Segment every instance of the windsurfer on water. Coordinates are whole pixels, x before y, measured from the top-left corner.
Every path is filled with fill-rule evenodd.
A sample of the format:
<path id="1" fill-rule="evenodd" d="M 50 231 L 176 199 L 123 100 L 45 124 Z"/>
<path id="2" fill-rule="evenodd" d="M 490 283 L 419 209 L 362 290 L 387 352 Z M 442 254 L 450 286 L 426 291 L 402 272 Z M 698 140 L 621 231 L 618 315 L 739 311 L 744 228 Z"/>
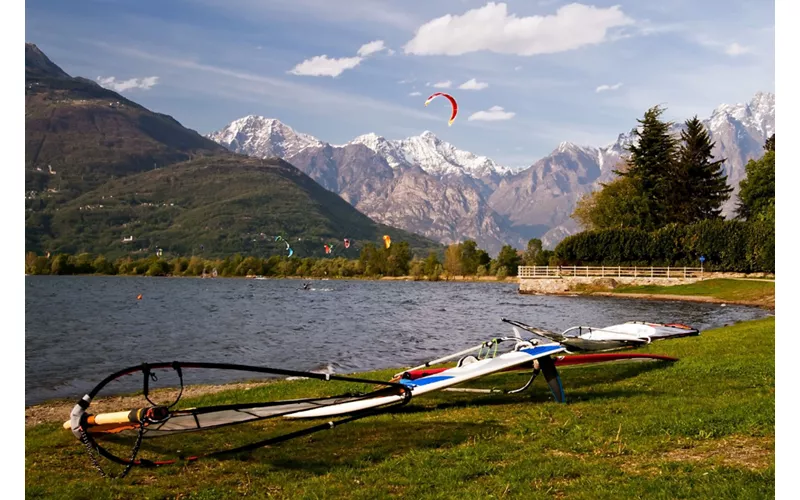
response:
<path id="1" fill-rule="evenodd" d="M 306 290 L 310 289 L 310 283 L 305 283 L 304 282 L 302 290 Z"/>

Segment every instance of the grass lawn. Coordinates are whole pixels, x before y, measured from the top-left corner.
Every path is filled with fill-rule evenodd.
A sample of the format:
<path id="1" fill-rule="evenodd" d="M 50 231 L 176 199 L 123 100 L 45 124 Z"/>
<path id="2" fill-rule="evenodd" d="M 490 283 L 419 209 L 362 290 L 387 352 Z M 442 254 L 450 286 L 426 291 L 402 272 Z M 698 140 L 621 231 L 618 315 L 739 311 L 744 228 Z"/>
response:
<path id="1" fill-rule="evenodd" d="M 774 498 L 775 348 L 774 317 L 702 332 L 700 336 L 653 343 L 643 351 L 679 356 L 677 363 L 636 363 L 561 368 L 568 404 L 553 403 L 543 380 L 537 380 L 530 391 L 514 395 L 488 395 L 440 392 L 421 396 L 396 412 L 372 417 L 235 458 L 207 460 L 156 469 L 135 468 L 123 481 L 103 480 L 91 466 L 85 449 L 58 421 L 26 428 L 26 497 L 71 498 L 350 498 L 596 498 Z M 144 443 L 141 456 L 158 451 L 217 445 L 278 430 L 286 430 L 301 425 L 277 420 L 181 436 L 175 442 L 156 440 Z M 300 380 L 270 384 L 244 391 L 229 391 L 187 399 L 184 406 L 245 399 L 301 397 L 329 386 L 320 381 Z M 476 382 L 474 386 L 516 387 L 525 381 L 524 373 L 505 373 Z M 385 370 L 369 375 L 387 380 L 395 370 Z"/>
<path id="2" fill-rule="evenodd" d="M 690 284 L 667 286 L 646 285 L 642 286 L 620 286 L 614 289 L 613 293 L 630 293 L 676 295 L 693 296 L 704 296 L 733 301 L 754 301 L 765 300 L 771 297 L 774 302 L 775 290 L 775 282 L 729 279 L 711 279 Z"/>

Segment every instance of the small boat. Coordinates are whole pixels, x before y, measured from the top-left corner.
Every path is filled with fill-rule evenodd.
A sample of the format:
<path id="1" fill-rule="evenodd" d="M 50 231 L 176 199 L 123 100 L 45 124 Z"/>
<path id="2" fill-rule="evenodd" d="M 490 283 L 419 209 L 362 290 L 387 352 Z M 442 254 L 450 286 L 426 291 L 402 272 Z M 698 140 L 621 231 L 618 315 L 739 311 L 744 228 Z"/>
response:
<path id="1" fill-rule="evenodd" d="M 601 328 L 585 326 L 578 326 L 570 328 L 561 333 L 552 332 L 540 329 L 518 322 L 504 319 L 503 321 L 552 341 L 558 342 L 568 348 L 569 352 L 593 352 L 615 350 L 626 348 L 632 348 L 648 344 L 654 340 L 658 340 L 688 336 L 699 335 L 699 330 L 683 324 L 675 323 L 663 324 L 639 321 L 633 321 Z"/>

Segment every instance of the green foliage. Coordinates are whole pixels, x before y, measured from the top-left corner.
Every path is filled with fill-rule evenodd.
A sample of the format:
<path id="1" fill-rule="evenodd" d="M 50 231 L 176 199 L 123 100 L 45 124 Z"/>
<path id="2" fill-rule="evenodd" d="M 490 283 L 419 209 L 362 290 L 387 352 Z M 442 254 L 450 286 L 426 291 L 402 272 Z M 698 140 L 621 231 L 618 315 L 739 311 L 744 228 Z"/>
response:
<path id="1" fill-rule="evenodd" d="M 504 245 L 495 260 L 497 264 L 495 269 L 495 273 L 500 273 L 500 268 L 505 267 L 505 272 L 507 276 L 517 276 L 517 267 L 521 264 L 521 260 L 516 250 L 510 245 Z"/>
<path id="2" fill-rule="evenodd" d="M 740 190 L 738 194 L 737 217 L 746 220 L 757 219 L 774 222 L 775 178 L 775 138 L 774 134 L 764 144 L 765 153 L 763 157 L 757 160 L 750 160 L 745 167 L 747 177 L 740 182 Z"/>
<path id="3" fill-rule="evenodd" d="M 578 201 L 572 216 L 584 229 L 601 229 L 639 227 L 647 225 L 652 218 L 649 212 L 650 206 L 638 190 L 633 180 L 626 177 L 619 177 L 606 184 L 599 190 L 583 195 Z"/>
<path id="4" fill-rule="evenodd" d="M 503 280 L 507 278 L 509 274 L 508 272 L 508 268 L 505 266 L 500 266 L 497 271 L 496 276 L 497 280 Z"/>
<path id="5" fill-rule="evenodd" d="M 774 226 L 765 222 L 728 221 L 719 219 L 709 219 L 690 225 L 672 224 L 651 232 L 633 228 L 625 228 L 589 231 L 570 236 L 561 241 L 553 253 L 559 262 L 566 265 L 688 266 L 699 267 L 699 256 L 705 256 L 705 269 L 738 272 L 775 272 L 775 239 Z"/>
<path id="6" fill-rule="evenodd" d="M 714 144 L 711 140 L 708 132 L 700 120 L 696 116 L 685 122 L 686 129 L 681 132 L 682 143 L 679 151 L 678 166 L 684 180 L 681 186 L 681 191 L 674 194 L 679 196 L 676 218 L 680 223 L 689 223 L 705 219 L 721 217 L 722 206 L 729 197 L 733 188 L 727 185 L 726 176 L 723 169 L 724 159 L 715 160 L 712 151 Z"/>
<path id="7" fill-rule="evenodd" d="M 676 161 L 677 145 L 669 130 L 671 123 L 661 121 L 660 116 L 665 110 L 659 106 L 654 106 L 645 112 L 643 119 L 637 120 L 641 127 L 632 133 L 636 139 L 629 147 L 630 157 L 627 162 L 627 168 L 615 171 L 621 176 L 630 179 L 635 190 L 641 197 L 639 201 L 644 205 L 642 212 L 645 216 L 638 226 L 648 230 L 657 228 L 672 220 L 676 211 L 674 193 L 681 192 L 684 180 L 678 170 Z"/>
<path id="8" fill-rule="evenodd" d="M 523 255 L 522 260 L 523 265 L 530 266 L 537 265 L 537 261 L 540 260 L 540 256 L 542 252 L 542 242 L 539 238 L 534 238 L 529 240 L 527 247 Z"/>
<path id="9" fill-rule="evenodd" d="M 443 266 L 441 264 L 438 259 L 437 252 L 431 251 L 425 261 L 424 266 L 424 273 L 428 278 L 429 280 L 435 277 L 437 279 L 443 270 Z"/>

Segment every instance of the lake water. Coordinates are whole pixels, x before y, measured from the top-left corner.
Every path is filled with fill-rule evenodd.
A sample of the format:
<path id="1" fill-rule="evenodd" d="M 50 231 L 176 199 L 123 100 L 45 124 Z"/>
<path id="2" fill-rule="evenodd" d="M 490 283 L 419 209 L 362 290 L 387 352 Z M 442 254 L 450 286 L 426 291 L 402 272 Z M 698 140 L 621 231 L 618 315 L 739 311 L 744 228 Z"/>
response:
<path id="1" fill-rule="evenodd" d="M 607 326 L 631 320 L 686 323 L 702 330 L 771 315 L 771 311 L 745 306 L 609 298 L 519 295 L 518 284 L 430 282 L 313 280 L 311 290 L 302 290 L 301 280 L 275 280 L 115 277 L 28 276 L 26 280 L 25 405 L 59 397 L 79 398 L 115 370 L 145 362 L 168 361 L 206 361 L 258 365 L 297 370 L 324 370 L 339 373 L 413 365 L 475 345 L 498 335 L 511 335 L 511 329 L 499 320 L 504 317 L 558 332 L 576 325 Z M 141 388 L 141 381 L 135 380 L 129 389 Z"/>

